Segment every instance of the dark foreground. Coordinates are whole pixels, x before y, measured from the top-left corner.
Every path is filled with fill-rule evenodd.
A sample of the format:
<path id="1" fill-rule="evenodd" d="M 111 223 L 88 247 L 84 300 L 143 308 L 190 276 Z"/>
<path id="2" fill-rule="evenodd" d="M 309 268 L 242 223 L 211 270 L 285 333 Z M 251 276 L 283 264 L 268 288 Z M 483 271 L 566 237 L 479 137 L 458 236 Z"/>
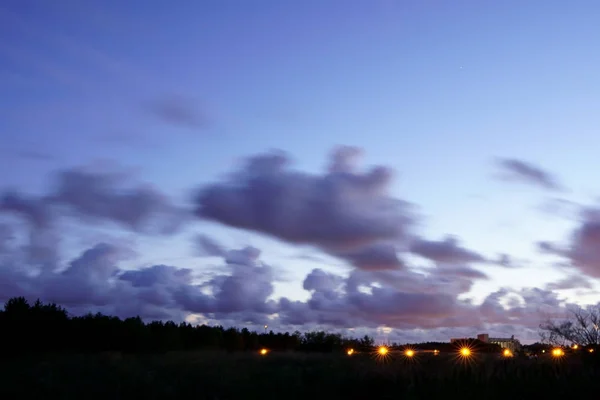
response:
<path id="1" fill-rule="evenodd" d="M 467 365 L 458 363 L 449 355 L 419 355 L 409 360 L 397 354 L 382 362 L 366 354 L 336 355 L 269 354 L 264 357 L 254 354 L 200 353 L 175 353 L 163 355 L 123 355 L 116 353 L 96 355 L 66 355 L 11 358 L 0 360 L 0 399 L 40 398 L 65 399 L 164 399 L 169 398 L 212 399 L 371 399 L 511 399 L 555 399 L 585 397 L 600 390 L 600 369 L 594 360 L 571 355 L 560 361 L 552 360 L 500 359 L 496 356 L 481 357 Z"/>

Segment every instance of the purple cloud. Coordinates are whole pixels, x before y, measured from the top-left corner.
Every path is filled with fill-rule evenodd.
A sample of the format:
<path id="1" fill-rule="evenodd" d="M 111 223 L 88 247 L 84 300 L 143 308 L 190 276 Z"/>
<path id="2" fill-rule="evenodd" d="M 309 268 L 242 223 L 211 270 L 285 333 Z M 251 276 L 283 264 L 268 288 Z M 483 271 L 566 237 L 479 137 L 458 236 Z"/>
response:
<path id="1" fill-rule="evenodd" d="M 204 256 L 214 256 L 221 257 L 225 256 L 226 252 L 222 246 L 217 242 L 213 239 L 205 235 L 197 235 L 195 242 L 199 255 Z"/>
<path id="2" fill-rule="evenodd" d="M 204 128 L 208 127 L 210 123 L 208 118 L 196 103 L 188 98 L 173 95 L 163 97 L 151 103 L 147 104 L 145 108 L 156 117 L 164 122 L 177 126 L 189 128 Z"/>
<path id="3" fill-rule="evenodd" d="M 279 152 L 250 157 L 244 166 L 225 181 L 208 185 L 202 188 L 196 198 L 196 215 L 201 218 L 219 222 L 226 225 L 267 234 L 290 243 L 313 245 L 332 255 L 346 259 L 358 266 L 372 266 L 365 258 L 367 252 L 381 258 L 381 242 L 392 243 L 402 243 L 407 239 L 413 218 L 407 202 L 389 196 L 392 172 L 384 167 L 376 167 L 365 173 L 356 172 L 356 159 L 360 150 L 349 147 L 341 147 L 333 152 L 329 171 L 321 175 L 303 173 L 289 168 L 290 161 L 285 153 Z M 394 262 L 390 247 L 385 250 L 387 263 Z M 369 246 L 377 245 L 378 251 Z"/>
<path id="4" fill-rule="evenodd" d="M 187 211 L 173 204 L 168 197 L 150 185 L 133 185 L 125 174 L 100 172 L 77 168 L 58 171 L 52 190 L 42 197 L 28 196 L 12 191 L 5 192 L 0 199 L 0 213 L 8 213 L 20 216 L 29 221 L 33 229 L 50 229 L 59 217 L 71 216 L 89 222 L 112 222 L 137 232 L 152 234 L 173 234 L 188 218 Z"/>
<path id="5" fill-rule="evenodd" d="M 504 158 L 497 161 L 498 166 L 500 167 L 505 174 L 503 177 L 510 180 L 516 180 L 531 184 L 548 190 L 560 191 L 564 190 L 558 182 L 556 178 L 550 173 L 538 167 L 524 161 L 516 159 L 508 159 Z"/>
<path id="6" fill-rule="evenodd" d="M 439 263 L 452 263 L 450 264 L 463 263 L 482 262 L 486 259 L 481 255 L 473 251 L 468 250 L 460 246 L 456 238 L 448 237 L 441 241 L 432 241 L 421 239 L 417 239 L 412 242 L 410 246 L 410 251 L 420 256 Z"/>

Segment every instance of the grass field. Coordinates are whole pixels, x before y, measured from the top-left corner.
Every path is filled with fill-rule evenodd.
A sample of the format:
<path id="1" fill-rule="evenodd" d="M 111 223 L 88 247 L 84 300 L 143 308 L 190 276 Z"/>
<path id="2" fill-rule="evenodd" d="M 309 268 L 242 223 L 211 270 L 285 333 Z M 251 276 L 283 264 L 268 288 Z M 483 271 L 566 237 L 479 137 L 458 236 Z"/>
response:
<path id="1" fill-rule="evenodd" d="M 173 398 L 208 399 L 318 399 L 322 398 L 367 399 L 558 399 L 581 396 L 592 399 L 600 388 L 600 369 L 575 354 L 558 361 L 549 358 L 536 360 L 520 359 L 503 359 L 498 355 L 482 355 L 473 357 L 469 363 L 460 363 L 450 354 L 430 355 L 417 354 L 409 359 L 399 354 L 392 354 L 385 360 L 377 360 L 370 354 L 307 355 L 294 353 L 270 353 L 264 356 L 254 353 L 231 354 L 216 352 L 174 353 L 160 355 L 123 355 L 116 353 L 93 355 L 66 355 L 27 357 L 2 360 L 0 366 L 0 399 L 130 399 L 135 398 L 154 399 Z"/>

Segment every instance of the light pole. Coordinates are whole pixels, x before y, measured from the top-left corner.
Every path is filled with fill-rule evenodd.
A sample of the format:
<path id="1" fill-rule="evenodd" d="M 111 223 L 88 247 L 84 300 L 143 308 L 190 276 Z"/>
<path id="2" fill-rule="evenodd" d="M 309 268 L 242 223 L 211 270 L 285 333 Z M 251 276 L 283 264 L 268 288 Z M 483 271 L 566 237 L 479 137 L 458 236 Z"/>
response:
<path id="1" fill-rule="evenodd" d="M 264 325 L 264 330 L 266 335 L 267 331 L 268 325 Z"/>

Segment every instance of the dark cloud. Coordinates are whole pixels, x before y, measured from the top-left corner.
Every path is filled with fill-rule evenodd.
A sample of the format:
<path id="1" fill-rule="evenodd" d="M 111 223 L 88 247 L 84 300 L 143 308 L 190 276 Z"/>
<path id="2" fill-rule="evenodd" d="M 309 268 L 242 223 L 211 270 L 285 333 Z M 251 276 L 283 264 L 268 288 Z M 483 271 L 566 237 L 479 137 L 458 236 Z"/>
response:
<path id="1" fill-rule="evenodd" d="M 580 224 L 571 234 L 567 243 L 563 244 L 558 244 L 547 241 L 537 242 L 538 248 L 541 252 L 554 255 L 562 258 L 567 262 L 559 264 L 568 268 L 573 267 L 577 268 L 580 272 L 587 276 L 595 278 L 600 278 L 600 209 L 592 208 L 585 208 L 580 214 Z"/>
<path id="2" fill-rule="evenodd" d="M 132 250 L 121 245 L 100 243 L 84 251 L 63 268 L 32 275 L 29 268 L 5 258 L 0 264 L 0 298 L 22 295 L 32 299 L 39 298 L 68 306 L 73 313 L 102 312 L 123 317 L 139 315 L 146 319 L 183 319 L 190 313 L 200 314 L 206 320 L 231 323 L 262 324 L 267 321 L 278 329 L 296 329 L 299 325 L 329 327 L 333 329 L 346 329 L 350 328 L 373 329 L 384 326 L 401 330 L 396 332 L 419 332 L 423 341 L 424 329 L 444 335 L 464 329 L 486 329 L 507 330 L 514 326 L 532 329 L 540 313 L 559 310 L 562 306 L 556 295 L 547 291 L 534 289 L 515 291 L 504 289 L 487 297 L 481 306 L 460 299 L 460 295 L 468 292 L 475 281 L 486 278 L 485 274 L 465 266 L 445 264 L 419 272 L 409 269 L 368 271 L 355 268 L 349 275 L 339 275 L 319 269 L 312 270 L 304 279 L 303 288 L 309 292 L 308 301 L 296 301 L 286 298 L 274 299 L 274 269 L 260 260 L 261 251 L 251 246 L 236 250 L 223 250 L 221 271 L 216 275 L 204 280 L 194 269 L 163 265 L 124 270 L 118 266 L 133 256 Z M 518 297 L 520 301 L 511 300 L 511 296 Z"/>
<path id="3" fill-rule="evenodd" d="M 456 238 L 448 237 L 441 241 L 432 241 L 421 239 L 417 239 L 410 244 L 410 251 L 420 256 L 439 263 L 449 263 L 453 264 L 458 263 L 463 263 L 482 262 L 486 259 L 481 255 L 473 251 L 464 248 L 460 246 Z"/>
<path id="4" fill-rule="evenodd" d="M 364 326 L 373 327 L 383 325 L 404 329 L 427 328 L 442 324 L 459 315 L 461 323 L 471 323 L 478 318 L 476 308 L 456 298 L 459 294 L 469 290 L 473 280 L 486 276 L 468 269 L 454 268 L 434 268 L 427 274 L 421 274 L 406 270 L 400 271 L 372 271 L 356 270 L 346 277 L 315 269 L 305 279 L 304 288 L 312 293 L 308 302 L 297 302 L 281 299 L 279 315 L 284 324 L 305 324 L 312 323 L 345 326 Z M 458 281 L 470 283 L 466 285 L 456 285 Z"/>
<path id="5" fill-rule="evenodd" d="M 565 256 L 568 252 L 568 250 L 566 250 L 557 245 L 556 244 L 549 241 L 540 241 L 536 243 L 538 250 L 544 253 L 556 255 L 561 256 Z"/>
<path id="6" fill-rule="evenodd" d="M 156 117 L 166 123 L 187 128 L 200 129 L 206 128 L 210 125 L 210 121 L 198 104 L 191 99 L 176 95 L 165 96 L 155 101 L 145 105 L 145 108 Z"/>
<path id="7" fill-rule="evenodd" d="M 126 178 L 119 174 L 93 172 L 79 169 L 71 169 L 60 172 L 57 177 L 56 188 L 46 199 L 52 204 L 66 207 L 75 214 L 93 219 L 115 222 L 135 231 L 139 232 L 164 233 L 171 233 L 176 230 L 183 221 L 184 215 L 182 210 L 178 210 L 165 195 L 149 185 L 130 185 Z"/>
<path id="8" fill-rule="evenodd" d="M 217 242 L 213 239 L 205 235 L 197 235 L 195 241 L 196 245 L 199 255 L 204 256 L 212 256 L 223 257 L 226 253 L 223 247 Z"/>
<path id="9" fill-rule="evenodd" d="M 366 172 L 358 172 L 359 148 L 343 147 L 333 152 L 327 171 L 321 174 L 308 174 L 291 169 L 289 158 L 284 153 L 272 153 L 251 158 L 227 180 L 202 187 L 195 202 L 197 217 L 265 234 L 293 244 L 307 245 L 346 262 L 349 267 L 343 275 L 315 268 L 304 279 L 302 288 L 308 292 L 307 301 L 296 301 L 288 297 L 274 298 L 275 285 L 279 282 L 277 269 L 261 261 L 261 251 L 253 246 L 231 250 L 205 235 L 197 235 L 195 242 L 200 254 L 220 258 L 218 271 L 208 276 L 204 270 L 162 264 L 123 269 L 135 254 L 124 241 L 97 243 L 66 263 L 60 251 L 63 234 L 60 222 L 70 217 L 91 224 L 109 222 L 134 232 L 157 234 L 173 234 L 188 215 L 155 187 L 137 184 L 129 174 L 102 172 L 79 168 L 60 171 L 47 193 L 41 196 L 29 196 L 16 192 L 5 192 L 0 199 L 0 211 L 24 222 L 16 234 L 11 224 L 0 230 L 0 300 L 19 295 L 61 303 L 75 313 L 97 311 L 124 317 L 139 315 L 147 319 L 183 319 L 191 313 L 210 321 L 270 325 L 285 329 L 300 325 L 340 329 L 357 328 L 374 330 L 383 325 L 411 335 L 424 330 L 447 339 L 451 332 L 490 329 L 502 332 L 518 327 L 535 329 L 539 315 L 563 309 L 562 301 L 549 290 L 533 289 L 515 290 L 505 289 L 489 295 L 480 306 L 465 298 L 475 283 L 489 278 L 484 270 L 473 268 L 472 263 L 513 265 L 514 261 L 504 254 L 497 260 L 489 260 L 450 237 L 437 241 L 416 237 L 412 231 L 415 218 L 408 203 L 390 195 L 391 171 L 381 166 Z M 599 213 L 589 209 L 569 246 L 560 252 L 557 245 L 545 244 L 546 248 L 573 260 L 573 264 L 588 275 L 598 270 L 600 253 L 596 255 Z M 426 268 L 416 269 L 410 263 L 411 252 L 434 262 Z M 548 289 L 566 286 L 560 282 Z"/>
<path id="10" fill-rule="evenodd" d="M 502 254 L 499 254 L 497 260 L 495 260 L 495 264 L 508 268 L 513 268 L 517 266 L 515 263 L 514 259 L 509 255 L 504 253 L 500 253 Z"/>
<path id="11" fill-rule="evenodd" d="M 13 191 L 6 191 L 0 199 L 0 212 L 16 214 L 23 217 L 36 228 L 45 228 L 51 223 L 51 217 L 49 207 L 43 200 L 33 197 L 29 197 Z"/>
<path id="12" fill-rule="evenodd" d="M 571 275 L 557 282 L 553 282 L 546 285 L 546 290 L 555 290 L 578 289 L 591 289 L 593 286 L 590 280 L 582 276 L 578 275 Z"/>
<path id="13" fill-rule="evenodd" d="M 381 258 L 381 243 L 400 244 L 407 239 L 413 218 L 408 203 L 390 196 L 389 191 L 392 174 L 388 168 L 376 167 L 365 173 L 355 171 L 359 149 L 350 147 L 340 147 L 333 152 L 330 163 L 329 171 L 321 175 L 303 173 L 290 168 L 290 160 L 285 153 L 277 152 L 252 157 L 226 181 L 202 187 L 196 199 L 196 213 L 198 217 L 219 222 L 231 226 L 267 234 L 290 243 L 313 245 L 334 256 L 343 257 L 359 266 L 373 266 L 364 258 L 367 252 Z M 393 258 L 389 248 L 385 248 L 387 261 Z M 378 252 L 369 246 L 377 246 Z"/>
<path id="14" fill-rule="evenodd" d="M 531 184 L 548 190 L 560 191 L 564 190 L 555 177 L 550 173 L 538 167 L 524 161 L 516 159 L 508 159 L 504 158 L 497 161 L 497 163 L 505 174 L 503 178 L 511 180 L 516 180 Z"/>
<path id="15" fill-rule="evenodd" d="M 10 225 L 6 224 L 0 223 L 0 255 L 10 250 L 10 242 L 15 238 L 14 229 Z"/>
<path id="16" fill-rule="evenodd" d="M 377 270 L 396 269 L 404 267 L 403 262 L 399 259 L 396 248 L 393 244 L 381 243 L 374 243 L 374 244 L 360 248 L 361 249 L 343 253 L 338 253 L 338 256 L 348 261 L 354 266 L 361 269 L 370 270 Z"/>
<path id="17" fill-rule="evenodd" d="M 570 249 L 568 250 L 567 254 L 573 265 L 581 270 L 585 274 L 596 278 L 600 278 L 600 220 L 595 216 L 590 214 L 586 220 L 584 220 L 580 227 L 574 232 Z"/>
<path id="18" fill-rule="evenodd" d="M 13 191 L 6 191 L 0 199 L 0 212 L 14 214 L 25 218 L 36 229 L 49 229 L 58 217 L 71 216 L 81 219 L 86 222 L 112 222 L 137 232 L 152 234 L 171 234 L 178 230 L 188 217 L 187 211 L 174 205 L 168 197 L 149 185 L 132 184 L 131 179 L 124 174 L 116 173 L 99 172 L 78 168 L 71 168 L 57 173 L 51 189 L 46 195 L 39 197 L 26 195 Z"/>

